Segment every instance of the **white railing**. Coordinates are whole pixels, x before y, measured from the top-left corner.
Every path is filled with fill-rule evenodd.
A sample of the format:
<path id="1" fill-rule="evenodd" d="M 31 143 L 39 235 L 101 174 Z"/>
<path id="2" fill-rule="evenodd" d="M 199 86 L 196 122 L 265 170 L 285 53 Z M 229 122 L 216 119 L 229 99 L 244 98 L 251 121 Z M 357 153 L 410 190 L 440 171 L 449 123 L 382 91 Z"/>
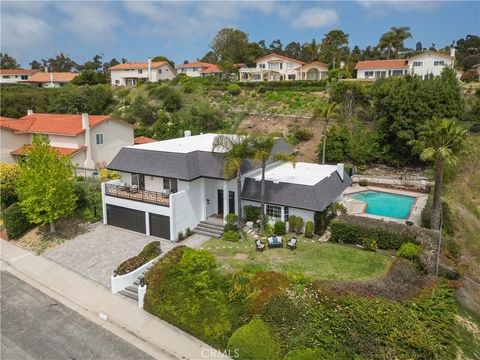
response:
<path id="1" fill-rule="evenodd" d="M 124 289 L 129 286 L 133 285 L 133 284 L 143 272 L 147 268 L 157 259 L 162 255 L 162 254 L 138 268 L 129 273 L 122 275 L 111 275 L 111 289 L 112 295 Z"/>

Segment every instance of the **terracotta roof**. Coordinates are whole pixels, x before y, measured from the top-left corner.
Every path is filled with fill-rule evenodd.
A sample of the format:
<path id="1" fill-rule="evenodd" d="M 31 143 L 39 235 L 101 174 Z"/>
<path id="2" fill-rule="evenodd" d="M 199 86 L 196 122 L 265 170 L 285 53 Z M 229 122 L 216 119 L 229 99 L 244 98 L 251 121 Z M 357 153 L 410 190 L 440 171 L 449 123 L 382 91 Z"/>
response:
<path id="1" fill-rule="evenodd" d="M 31 75 L 35 73 L 41 71 L 38 69 L 0 69 L 0 74 L 19 75 Z"/>
<path id="2" fill-rule="evenodd" d="M 198 67 L 208 67 L 214 65 L 214 64 L 204 62 L 196 61 L 197 62 L 193 62 L 185 64 L 180 65 L 175 68 L 181 68 Z"/>
<path id="3" fill-rule="evenodd" d="M 286 56 L 280 55 L 273 53 L 266 55 L 254 61 L 255 62 L 257 62 L 271 56 L 275 56 L 283 59 L 302 64 L 302 65 L 306 63 L 303 62 L 292 58 L 290 58 Z"/>
<path id="4" fill-rule="evenodd" d="M 404 68 L 408 67 L 406 60 L 407 59 L 395 59 L 393 60 L 376 60 L 360 61 L 356 64 L 355 69 L 359 70 L 364 69 L 372 69 L 395 68 Z"/>
<path id="5" fill-rule="evenodd" d="M 70 82 L 74 78 L 79 75 L 78 73 L 62 72 L 55 72 L 51 73 L 41 72 L 37 72 L 30 77 L 30 79 L 25 81 L 26 82 L 43 83 L 47 83 L 51 81 L 51 74 L 53 74 L 53 81 L 56 82 Z"/>
<path id="6" fill-rule="evenodd" d="M 158 141 L 156 140 L 155 139 L 143 136 L 139 136 L 141 137 L 136 137 L 134 140 L 134 144 L 144 144 Z"/>
<path id="7" fill-rule="evenodd" d="M 130 63 L 125 63 L 119 64 L 109 68 L 109 70 L 114 70 L 135 69 L 148 69 L 148 62 L 132 62 Z M 151 69 L 156 69 L 166 64 L 169 64 L 165 61 L 161 61 L 159 62 L 152 62 Z"/>
<path id="8" fill-rule="evenodd" d="M 409 57 L 408 60 L 426 55 L 434 55 L 444 57 L 450 59 L 451 59 L 451 55 L 444 52 L 432 51 L 425 51 Z"/>
<path id="9" fill-rule="evenodd" d="M 69 156 L 82 151 L 86 150 L 86 149 L 85 145 L 79 148 L 69 148 L 52 146 L 52 148 L 56 149 L 60 154 L 62 156 Z M 31 143 L 26 145 L 11 151 L 12 156 L 13 155 L 20 155 L 27 154 L 32 147 Z"/>
<path id="10" fill-rule="evenodd" d="M 199 72 L 204 73 L 209 73 L 224 72 L 216 65 L 213 64 L 209 66 L 201 71 Z"/>

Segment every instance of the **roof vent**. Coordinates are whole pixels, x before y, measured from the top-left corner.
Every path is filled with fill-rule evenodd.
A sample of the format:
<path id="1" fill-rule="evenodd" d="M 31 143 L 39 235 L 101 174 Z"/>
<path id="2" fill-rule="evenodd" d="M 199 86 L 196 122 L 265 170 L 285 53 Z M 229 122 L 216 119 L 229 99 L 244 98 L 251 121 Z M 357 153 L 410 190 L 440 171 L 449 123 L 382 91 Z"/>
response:
<path id="1" fill-rule="evenodd" d="M 337 171 L 342 181 L 344 180 L 344 163 L 338 163 L 337 166 Z"/>
<path id="2" fill-rule="evenodd" d="M 191 135 L 191 131 L 189 130 L 185 130 L 184 133 L 184 137 L 190 137 Z"/>

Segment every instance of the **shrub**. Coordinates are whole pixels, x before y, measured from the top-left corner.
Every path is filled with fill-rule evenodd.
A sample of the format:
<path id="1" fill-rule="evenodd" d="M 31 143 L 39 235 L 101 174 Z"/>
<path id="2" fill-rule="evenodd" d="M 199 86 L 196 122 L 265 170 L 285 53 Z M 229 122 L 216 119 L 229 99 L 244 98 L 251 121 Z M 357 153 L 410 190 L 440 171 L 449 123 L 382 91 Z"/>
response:
<path id="1" fill-rule="evenodd" d="M 145 246 L 142 251 L 138 254 L 139 257 L 144 258 L 147 262 L 153 259 L 161 254 L 161 245 L 160 241 L 153 241 Z"/>
<path id="2" fill-rule="evenodd" d="M 240 86 L 237 84 L 231 84 L 227 86 L 227 90 L 231 96 L 232 95 L 235 96 L 240 94 L 241 90 Z"/>
<path id="3" fill-rule="evenodd" d="M 305 237 L 307 238 L 311 238 L 313 237 L 314 227 L 314 223 L 311 221 L 307 221 L 305 227 Z"/>
<path id="4" fill-rule="evenodd" d="M 248 221 L 256 222 L 259 218 L 260 214 L 260 207 L 254 206 L 252 205 L 248 205 L 244 207 L 244 212 L 245 220 Z"/>
<path id="5" fill-rule="evenodd" d="M 364 187 L 368 186 L 368 181 L 364 179 L 360 179 L 362 180 L 359 180 L 358 184 L 360 184 L 358 185 Z"/>
<path id="6" fill-rule="evenodd" d="M 111 170 L 106 169 L 102 169 L 99 171 L 99 175 L 102 182 L 106 182 L 107 181 L 116 179 L 120 179 L 120 175 L 118 172 Z"/>
<path id="7" fill-rule="evenodd" d="M 237 222 L 238 218 L 238 216 L 237 215 L 233 213 L 230 213 L 225 216 L 225 221 L 226 219 L 227 224 L 233 224 Z"/>
<path id="8" fill-rule="evenodd" d="M 409 243 L 403 243 L 397 252 L 397 256 L 400 257 L 411 260 L 418 260 L 420 253 L 420 248 L 417 244 Z"/>
<path id="9" fill-rule="evenodd" d="M 289 232 L 295 232 L 296 218 L 296 216 L 294 215 L 289 215 L 288 222 L 288 228 Z"/>
<path id="10" fill-rule="evenodd" d="M 233 224 L 228 223 L 224 225 L 224 232 L 232 232 L 230 231 L 238 232 L 238 228 L 237 226 Z"/>
<path id="11" fill-rule="evenodd" d="M 192 235 L 192 230 L 188 227 L 185 232 L 186 237 L 188 237 Z"/>
<path id="12" fill-rule="evenodd" d="M 335 354 L 330 353 L 318 348 L 313 349 L 311 348 L 306 348 L 302 349 L 297 349 L 289 351 L 283 359 L 284 360 L 328 360 L 336 358 Z"/>
<path id="13" fill-rule="evenodd" d="M 225 231 L 222 236 L 222 240 L 232 242 L 237 242 L 240 240 L 241 236 L 239 232 L 235 230 L 233 231 Z"/>
<path id="14" fill-rule="evenodd" d="M 285 222 L 279 220 L 275 222 L 274 227 L 274 233 L 278 235 L 284 235 L 286 232 L 286 226 Z"/>
<path id="15" fill-rule="evenodd" d="M 296 216 L 295 219 L 295 230 L 297 234 L 301 234 L 303 230 L 304 225 L 304 221 L 302 217 Z"/>
<path id="16" fill-rule="evenodd" d="M 4 163 L 0 163 L 0 199 L 1 197 L 0 205 L 2 209 L 8 207 L 12 204 L 18 200 L 17 196 L 15 192 L 15 184 L 18 178 L 19 174 L 19 168 L 17 164 Z"/>
<path id="17" fill-rule="evenodd" d="M 253 319 L 247 324 L 236 330 L 232 335 L 228 343 L 228 348 L 231 354 L 238 354 L 237 360 L 280 360 L 282 356 L 281 348 L 273 333 L 263 321 L 258 319 Z"/>
<path id="18" fill-rule="evenodd" d="M 178 235 L 178 241 L 180 241 L 184 240 L 184 236 L 183 232 L 179 232 Z"/>
<path id="19" fill-rule="evenodd" d="M 361 242 L 362 246 L 368 251 L 376 251 L 377 249 L 377 243 L 375 239 L 370 237 L 366 237 L 361 240 Z"/>
<path id="20" fill-rule="evenodd" d="M 298 141 L 303 142 L 307 141 L 313 138 L 313 132 L 307 129 L 295 128 L 293 132 L 294 137 L 295 137 Z"/>
<path id="21" fill-rule="evenodd" d="M 14 203 L 4 210 L 3 218 L 9 239 L 14 239 L 19 237 L 30 228 L 33 226 L 28 220 L 18 203 Z"/>
<path id="22" fill-rule="evenodd" d="M 115 271 L 117 275 L 123 275 L 129 273 L 134 270 L 135 270 L 148 262 L 152 260 L 161 254 L 161 249 L 159 241 L 155 241 L 146 245 L 139 254 L 135 256 L 128 259 L 119 265 Z"/>

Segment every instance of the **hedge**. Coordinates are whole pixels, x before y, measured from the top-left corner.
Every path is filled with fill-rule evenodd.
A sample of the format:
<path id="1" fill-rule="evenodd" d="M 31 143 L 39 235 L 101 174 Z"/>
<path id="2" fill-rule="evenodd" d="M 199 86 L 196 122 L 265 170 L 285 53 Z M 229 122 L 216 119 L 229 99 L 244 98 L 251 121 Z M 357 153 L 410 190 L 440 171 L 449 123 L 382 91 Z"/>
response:
<path id="1" fill-rule="evenodd" d="M 27 219 L 19 204 L 18 203 L 14 203 L 5 210 L 3 214 L 3 218 L 9 239 L 14 239 L 19 237 L 25 232 L 33 226 Z"/>
<path id="2" fill-rule="evenodd" d="M 159 241 L 155 241 L 146 245 L 143 249 L 139 254 L 128 259 L 120 264 L 115 271 L 117 275 L 123 275 L 131 272 L 135 270 L 148 262 L 152 260 L 161 254 L 160 243 Z"/>
<path id="3" fill-rule="evenodd" d="M 420 248 L 418 245 L 411 243 L 404 243 L 399 249 L 396 256 L 401 257 L 410 260 L 418 260 L 420 253 Z"/>
<path id="4" fill-rule="evenodd" d="M 229 354 L 240 360 L 280 360 L 282 357 L 281 347 L 274 335 L 265 323 L 261 320 L 257 319 L 253 319 L 247 324 L 236 330 L 232 335 L 228 343 Z"/>

